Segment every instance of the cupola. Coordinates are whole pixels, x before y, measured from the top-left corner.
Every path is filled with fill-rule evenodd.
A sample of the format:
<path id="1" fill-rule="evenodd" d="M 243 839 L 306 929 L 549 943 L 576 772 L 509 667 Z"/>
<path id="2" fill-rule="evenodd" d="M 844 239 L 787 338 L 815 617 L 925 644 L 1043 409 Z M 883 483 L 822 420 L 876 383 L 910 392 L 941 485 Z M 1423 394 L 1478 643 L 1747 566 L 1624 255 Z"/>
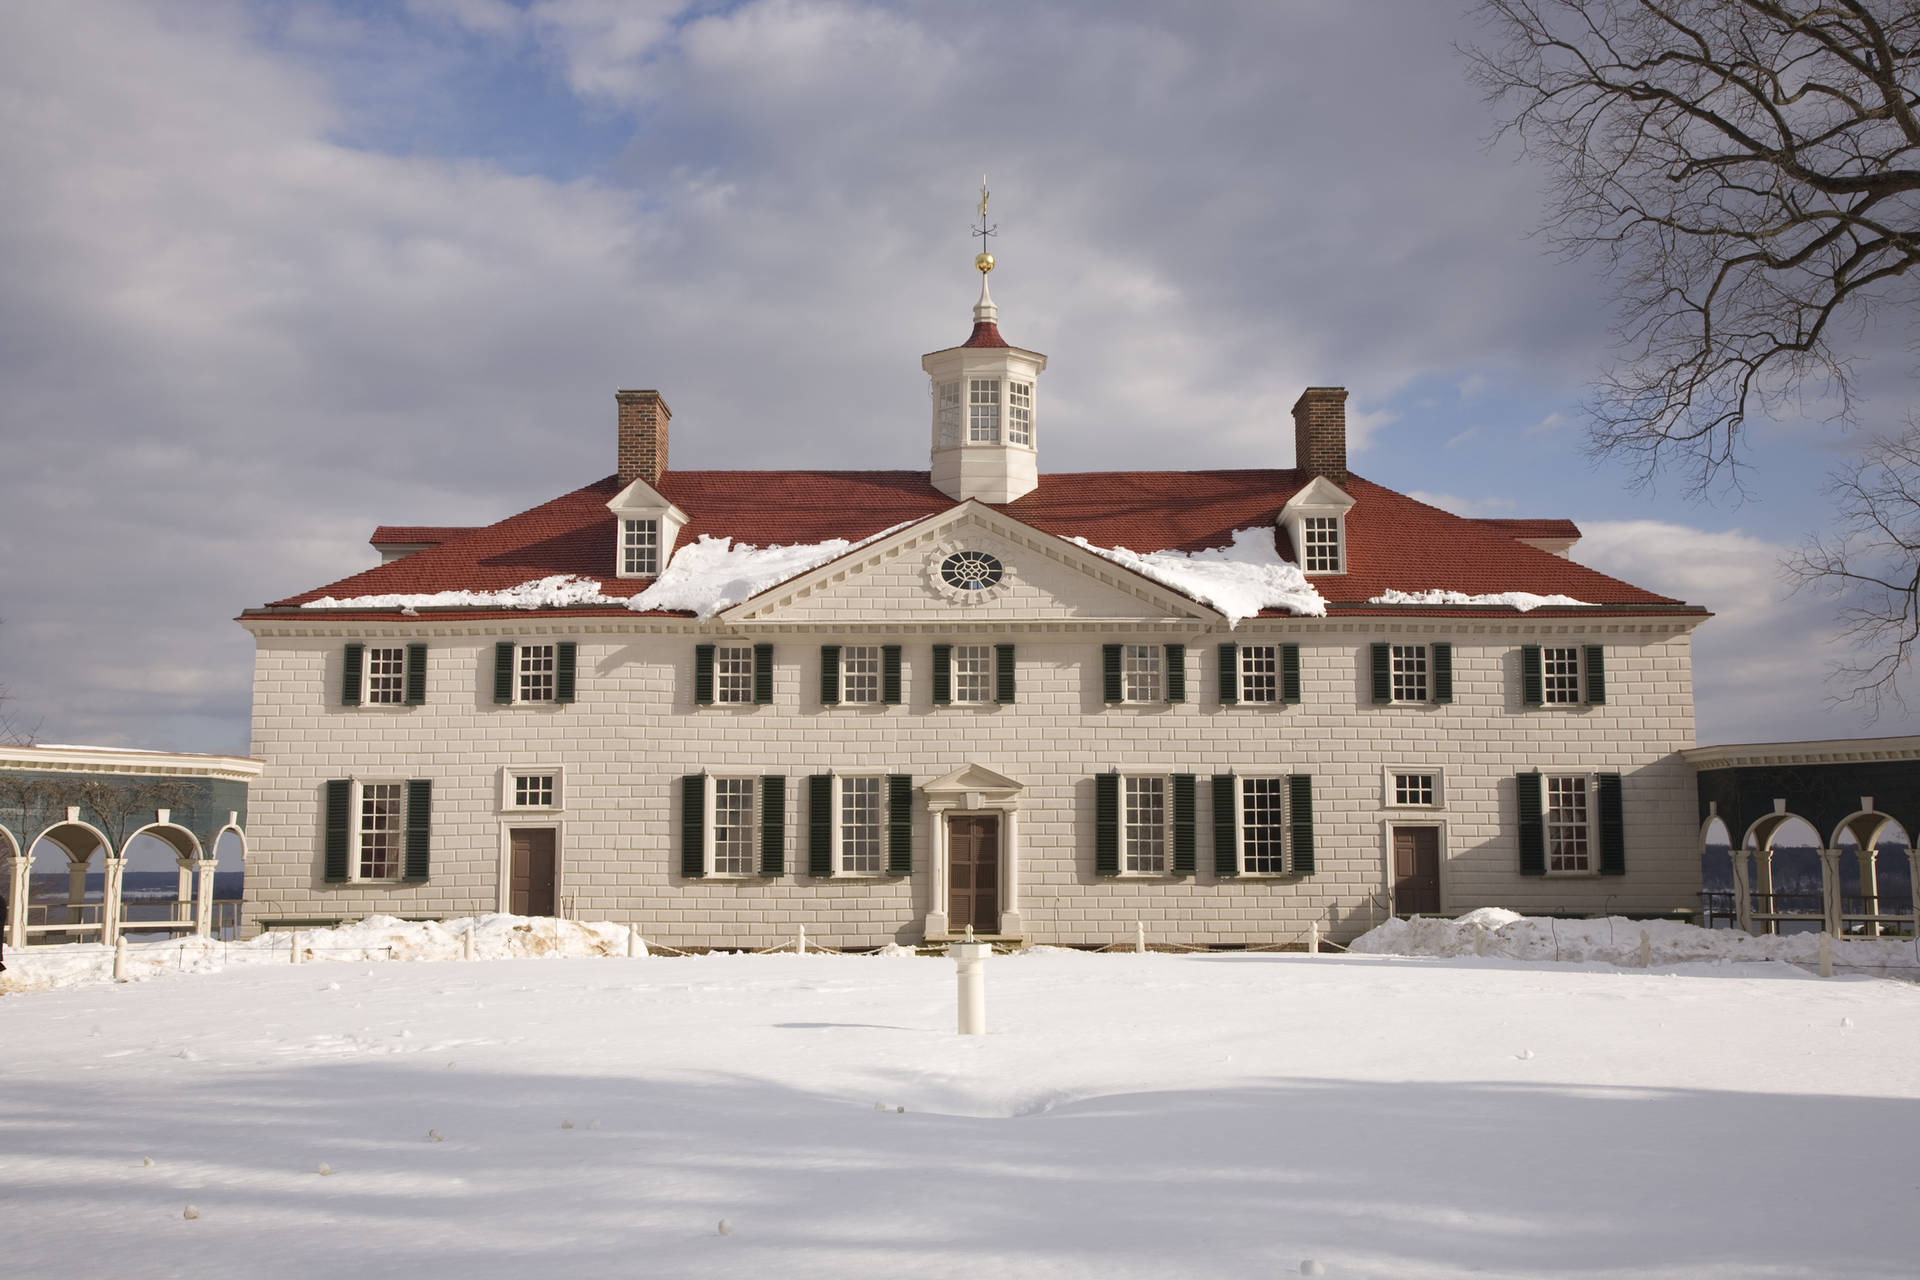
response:
<path id="1" fill-rule="evenodd" d="M 921 365 L 929 376 L 932 407 L 931 484 L 950 497 L 996 504 L 1017 500 L 1037 487 L 1037 379 L 1046 366 L 1045 355 L 1010 345 L 1001 335 L 987 280 L 995 262 L 991 253 L 981 252 L 974 262 L 981 275 L 981 294 L 973 309 L 973 330 L 964 344 L 925 355 Z M 994 234 L 985 222 L 987 193 L 983 184 L 978 236 Z"/>

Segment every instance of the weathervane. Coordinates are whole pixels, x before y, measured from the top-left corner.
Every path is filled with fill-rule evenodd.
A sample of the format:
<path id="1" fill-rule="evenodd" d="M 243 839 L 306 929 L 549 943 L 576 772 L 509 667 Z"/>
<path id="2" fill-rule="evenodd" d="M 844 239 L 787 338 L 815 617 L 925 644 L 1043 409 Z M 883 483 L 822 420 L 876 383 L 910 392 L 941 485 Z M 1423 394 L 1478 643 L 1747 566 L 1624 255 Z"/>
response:
<path id="1" fill-rule="evenodd" d="M 986 219 L 990 194 L 983 174 L 977 213 L 980 219 L 980 225 L 972 230 L 972 235 L 979 237 L 982 243 L 982 250 L 977 256 L 975 262 L 976 267 L 983 275 L 992 270 L 995 264 L 993 256 L 987 250 L 987 238 L 997 234 L 997 224 L 989 226 Z"/>

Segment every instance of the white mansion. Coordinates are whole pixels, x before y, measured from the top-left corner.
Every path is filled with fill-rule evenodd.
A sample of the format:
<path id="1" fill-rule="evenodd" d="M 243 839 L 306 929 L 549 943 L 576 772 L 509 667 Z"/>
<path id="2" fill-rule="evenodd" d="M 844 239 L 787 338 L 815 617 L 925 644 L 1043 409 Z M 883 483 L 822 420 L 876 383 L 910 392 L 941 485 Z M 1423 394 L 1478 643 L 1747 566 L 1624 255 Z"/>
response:
<path id="1" fill-rule="evenodd" d="M 1037 467 L 1045 357 L 1004 341 L 984 282 L 969 339 L 923 358 L 931 388 L 928 471 L 674 471 L 667 466 L 669 410 L 656 391 L 618 391 L 618 473 L 484 528 L 381 528 L 379 567 L 243 614 L 257 647 L 247 894 L 254 923 L 270 928 L 384 914 L 436 918 L 500 910 L 633 922 L 648 939 L 683 946 L 772 945 L 803 926 L 824 944 L 858 946 L 978 934 L 1068 944 L 1119 941 L 1143 921 L 1150 941 L 1256 945 L 1298 939 L 1311 923 L 1344 940 L 1392 913 L 1456 911 L 1493 903 L 1534 912 L 1688 913 L 1700 885 L 1689 645 L 1706 611 L 1613 580 L 1566 558 L 1579 533 L 1569 521 L 1460 519 L 1347 472 L 1343 389 L 1310 387 L 1295 406 L 1293 468 L 1045 475 Z"/>

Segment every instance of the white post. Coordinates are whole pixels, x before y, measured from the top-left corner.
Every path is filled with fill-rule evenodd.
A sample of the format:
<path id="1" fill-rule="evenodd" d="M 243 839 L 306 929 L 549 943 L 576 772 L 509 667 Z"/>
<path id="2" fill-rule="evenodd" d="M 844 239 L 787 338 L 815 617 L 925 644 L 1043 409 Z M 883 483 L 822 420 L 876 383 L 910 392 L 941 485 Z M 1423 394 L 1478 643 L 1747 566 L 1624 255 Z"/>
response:
<path id="1" fill-rule="evenodd" d="M 470 927 L 463 935 L 462 947 L 464 960 L 471 961 L 475 959 L 475 943 L 474 936 L 475 930 L 471 922 Z"/>
<path id="2" fill-rule="evenodd" d="M 1136 936 L 1134 950 L 1136 954 L 1144 954 L 1146 950 L 1144 922 L 1136 921 Z"/>
<path id="3" fill-rule="evenodd" d="M 1310 923 L 1307 949 L 1309 954 L 1319 955 L 1320 947 L 1320 932 L 1318 922 L 1314 921 Z"/>
<path id="4" fill-rule="evenodd" d="M 125 935 L 119 935 L 115 940 L 113 971 L 113 980 L 118 981 L 126 981 L 126 969 L 127 947 Z"/>
<path id="5" fill-rule="evenodd" d="M 991 944 L 968 942 L 950 944 L 948 951 L 957 964 L 957 1030 L 960 1035 L 985 1035 L 986 1029 L 984 962 L 991 951 Z"/>
<path id="6" fill-rule="evenodd" d="M 289 934 L 291 943 L 290 952 L 290 963 L 298 965 L 302 962 L 300 951 L 299 930 L 290 930 Z"/>
<path id="7" fill-rule="evenodd" d="M 798 926 L 796 945 L 796 954 L 801 955 L 805 955 L 807 950 L 806 933 L 804 925 Z"/>
<path id="8" fill-rule="evenodd" d="M 636 946 L 639 934 L 637 926 L 630 924 L 627 935 L 626 944 L 626 954 L 628 958 L 636 957 L 637 951 Z"/>
<path id="9" fill-rule="evenodd" d="M 1649 968 L 1651 964 L 1652 948 L 1650 934 L 1647 929 L 1643 928 L 1640 931 L 1640 938 L 1638 954 L 1639 968 Z"/>
<path id="10" fill-rule="evenodd" d="M 1819 975 L 1824 978 L 1831 978 L 1834 974 L 1832 947 L 1832 936 L 1824 930 L 1819 934 L 1818 947 L 1818 963 Z"/>

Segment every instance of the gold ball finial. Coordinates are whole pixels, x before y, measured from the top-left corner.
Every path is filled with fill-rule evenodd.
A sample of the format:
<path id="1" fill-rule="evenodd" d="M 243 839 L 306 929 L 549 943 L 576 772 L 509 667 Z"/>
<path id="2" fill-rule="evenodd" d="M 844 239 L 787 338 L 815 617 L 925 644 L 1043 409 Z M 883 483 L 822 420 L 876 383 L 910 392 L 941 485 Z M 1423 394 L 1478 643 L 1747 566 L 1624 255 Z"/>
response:
<path id="1" fill-rule="evenodd" d="M 983 252 L 976 256 L 975 263 L 977 270 L 984 274 L 990 272 L 994 267 L 996 259 L 989 253 Z"/>

